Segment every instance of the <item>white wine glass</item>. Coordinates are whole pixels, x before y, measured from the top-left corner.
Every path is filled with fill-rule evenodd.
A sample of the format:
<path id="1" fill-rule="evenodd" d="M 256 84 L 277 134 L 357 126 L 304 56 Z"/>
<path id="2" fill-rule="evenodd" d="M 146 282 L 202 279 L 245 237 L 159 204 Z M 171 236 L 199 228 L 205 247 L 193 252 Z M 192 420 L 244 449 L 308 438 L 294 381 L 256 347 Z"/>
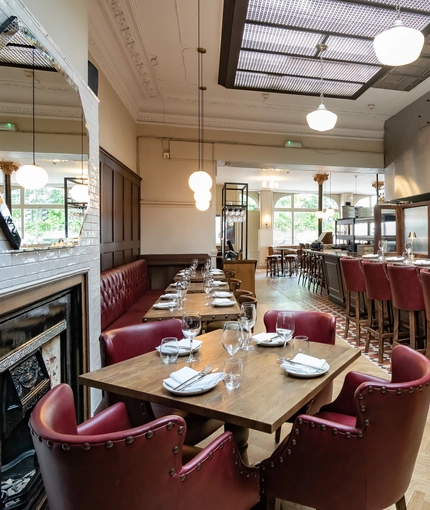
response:
<path id="1" fill-rule="evenodd" d="M 254 350 L 254 347 L 250 345 L 251 335 L 252 328 L 254 327 L 256 320 L 256 309 L 254 303 L 242 303 L 239 318 L 244 332 L 242 345 L 241 349 L 245 351 Z"/>
<path id="2" fill-rule="evenodd" d="M 242 326 L 240 322 L 234 321 L 229 321 L 224 324 L 223 328 L 222 339 L 222 344 L 224 348 L 230 355 L 233 359 L 235 353 L 241 348 L 242 342 Z"/>
<path id="3" fill-rule="evenodd" d="M 294 313 L 290 312 L 279 312 L 277 316 L 276 325 L 276 332 L 279 337 L 282 338 L 284 346 L 284 352 L 286 352 L 288 343 L 292 338 L 294 334 L 295 326 Z"/>
<path id="4" fill-rule="evenodd" d="M 193 355 L 193 342 L 194 338 L 198 335 L 201 329 L 201 317 L 199 311 L 185 311 L 182 316 L 182 331 L 185 337 L 189 339 L 190 343 L 190 353 L 185 362 L 192 363 L 198 360 Z"/>
<path id="5" fill-rule="evenodd" d="M 203 288 L 206 294 L 206 306 L 210 306 L 210 297 L 214 287 L 214 281 L 212 278 L 208 278 L 204 280 L 203 284 Z"/>

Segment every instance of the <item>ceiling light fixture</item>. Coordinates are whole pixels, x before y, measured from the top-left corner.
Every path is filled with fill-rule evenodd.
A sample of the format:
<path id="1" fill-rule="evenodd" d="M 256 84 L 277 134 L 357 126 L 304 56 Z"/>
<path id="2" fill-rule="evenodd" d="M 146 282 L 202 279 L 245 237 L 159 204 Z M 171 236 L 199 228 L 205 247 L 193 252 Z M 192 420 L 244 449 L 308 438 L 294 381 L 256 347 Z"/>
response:
<path id="1" fill-rule="evenodd" d="M 205 192 L 209 192 L 212 186 L 212 179 L 210 175 L 204 171 L 204 92 L 206 88 L 203 84 L 203 56 L 206 52 L 206 49 L 200 46 L 200 0 L 197 1 L 198 14 L 198 45 L 197 49 L 198 55 L 198 170 L 191 175 L 188 182 L 191 190 L 198 194 Z M 210 200 L 204 200 L 202 195 L 198 195 L 199 200 L 196 199 L 196 208 L 201 211 L 204 211 L 208 209 L 210 205 Z"/>
<path id="2" fill-rule="evenodd" d="M 21 166 L 16 173 L 16 180 L 21 187 L 34 190 L 44 188 L 48 180 L 48 174 L 43 168 L 35 163 L 35 49 L 33 46 L 32 84 L 32 130 L 33 160 L 33 164 Z"/>
<path id="3" fill-rule="evenodd" d="M 318 44 L 316 47 L 319 52 L 320 60 L 320 73 L 321 91 L 320 96 L 321 102 L 317 109 L 307 115 L 307 121 L 310 128 L 319 131 L 327 131 L 334 128 L 336 124 L 337 120 L 337 115 L 327 109 L 324 103 L 323 84 L 323 59 L 322 57 L 323 53 L 327 48 L 327 44 Z"/>
<path id="4" fill-rule="evenodd" d="M 373 44 L 376 55 L 378 59 L 383 65 L 400 66 L 408 64 L 415 61 L 419 56 L 422 50 L 424 42 L 424 35 L 418 30 L 406 26 L 400 18 L 400 3 L 398 0 L 396 7 L 397 18 L 391 27 L 375 37 Z"/>

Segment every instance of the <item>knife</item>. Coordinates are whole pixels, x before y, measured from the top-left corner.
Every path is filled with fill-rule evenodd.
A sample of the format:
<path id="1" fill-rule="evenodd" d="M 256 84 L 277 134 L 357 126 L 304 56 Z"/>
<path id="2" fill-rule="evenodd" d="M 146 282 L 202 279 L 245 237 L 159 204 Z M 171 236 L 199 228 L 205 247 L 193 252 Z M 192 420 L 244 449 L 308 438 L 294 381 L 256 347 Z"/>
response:
<path id="1" fill-rule="evenodd" d="M 181 391 L 189 386 L 202 379 L 211 373 L 213 373 L 219 369 L 217 368 L 216 368 L 206 373 L 201 372 L 203 373 L 198 374 L 194 380 L 187 382 L 179 389 L 179 391 Z M 175 388 L 175 391 L 178 391 L 178 389 L 179 388 Z"/>
<path id="2" fill-rule="evenodd" d="M 173 389 L 178 390 L 180 390 L 192 383 L 198 380 L 202 377 L 203 377 L 209 373 L 211 369 L 211 365 L 208 365 L 200 372 L 191 377 L 180 384 L 176 387 Z"/>

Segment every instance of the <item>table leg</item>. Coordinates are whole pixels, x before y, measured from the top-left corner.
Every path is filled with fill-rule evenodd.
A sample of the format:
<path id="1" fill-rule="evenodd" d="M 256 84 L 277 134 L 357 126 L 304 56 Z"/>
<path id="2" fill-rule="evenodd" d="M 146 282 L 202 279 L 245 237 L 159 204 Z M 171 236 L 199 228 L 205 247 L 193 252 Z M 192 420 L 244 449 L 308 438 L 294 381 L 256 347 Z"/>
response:
<path id="1" fill-rule="evenodd" d="M 244 464 L 249 465 L 248 456 L 247 451 L 248 447 L 249 429 L 236 425 L 228 423 L 225 423 L 224 427 L 225 431 L 229 431 L 232 432 L 234 438 L 241 457 Z"/>

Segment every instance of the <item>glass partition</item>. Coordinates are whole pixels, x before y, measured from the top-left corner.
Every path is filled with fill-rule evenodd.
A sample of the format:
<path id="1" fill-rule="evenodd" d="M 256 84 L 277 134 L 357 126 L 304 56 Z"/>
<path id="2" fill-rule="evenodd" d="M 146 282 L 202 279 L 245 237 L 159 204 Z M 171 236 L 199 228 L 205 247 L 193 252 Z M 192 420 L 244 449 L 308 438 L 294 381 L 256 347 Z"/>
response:
<path id="1" fill-rule="evenodd" d="M 411 240 L 413 245 L 412 249 L 414 254 L 423 254 L 427 255 L 428 245 L 428 205 L 404 209 L 404 242 Z"/>

